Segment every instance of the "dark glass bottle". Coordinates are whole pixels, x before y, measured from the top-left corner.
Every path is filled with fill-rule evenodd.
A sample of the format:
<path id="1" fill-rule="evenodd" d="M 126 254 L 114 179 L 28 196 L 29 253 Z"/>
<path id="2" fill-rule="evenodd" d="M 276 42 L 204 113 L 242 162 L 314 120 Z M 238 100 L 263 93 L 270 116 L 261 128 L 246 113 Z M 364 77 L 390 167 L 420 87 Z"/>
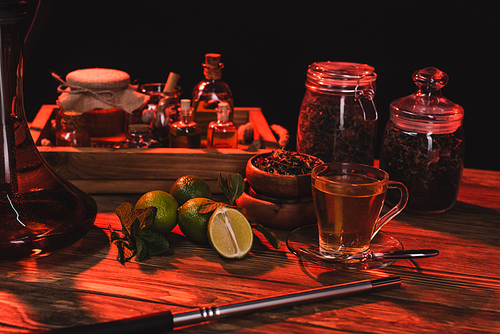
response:
<path id="1" fill-rule="evenodd" d="M 36 148 L 26 122 L 23 99 L 22 72 L 22 53 L 23 43 L 20 34 L 22 30 L 21 20 L 24 13 L 23 2 L 0 2 L 0 19 L 1 51 L 0 78 L 1 82 L 0 107 L 0 173 L 4 174 L 0 181 L 0 261 L 10 260 L 49 253 L 73 244 L 84 236 L 95 220 L 97 212 L 97 206 L 93 198 L 58 176 L 48 165 Z"/>
<path id="2" fill-rule="evenodd" d="M 451 208 L 456 202 L 463 168 L 464 150 L 464 134 L 462 125 L 464 113 L 463 108 L 449 100 L 441 94 L 441 89 L 448 83 L 448 75 L 436 68 L 430 67 L 414 72 L 412 77 L 418 89 L 414 94 L 394 100 L 390 106 L 390 119 L 386 126 L 382 141 L 380 160 L 380 168 L 388 172 L 391 180 L 402 182 L 408 188 L 409 194 L 407 209 L 414 212 L 431 213 L 442 212 Z M 387 199 L 392 201 L 391 193 L 387 193 Z"/>
<path id="3" fill-rule="evenodd" d="M 201 148 L 201 128 L 197 123 L 193 121 L 193 109 L 190 105 L 191 101 L 188 99 L 181 99 L 181 106 L 179 112 L 179 120 L 173 123 L 170 127 L 169 146 L 172 148 Z"/>
<path id="4" fill-rule="evenodd" d="M 170 124 L 174 122 L 172 121 L 177 119 L 177 113 L 176 109 L 174 105 L 169 104 L 170 100 L 169 98 L 162 98 L 158 103 L 154 116 L 150 124 L 149 128 L 151 132 L 152 138 L 158 141 L 160 147 L 169 147 L 169 138 Z"/>
<path id="5" fill-rule="evenodd" d="M 83 127 L 81 117 L 82 113 L 74 111 L 63 111 L 63 117 L 61 120 L 61 128 L 56 135 L 56 146 L 84 147 L 90 147 L 91 143 L 90 136 Z"/>
<path id="6" fill-rule="evenodd" d="M 151 137 L 150 127 L 146 124 L 130 124 L 127 136 L 127 138 L 120 143 L 116 148 L 156 148 L 160 147 L 158 141 L 152 138 Z"/>

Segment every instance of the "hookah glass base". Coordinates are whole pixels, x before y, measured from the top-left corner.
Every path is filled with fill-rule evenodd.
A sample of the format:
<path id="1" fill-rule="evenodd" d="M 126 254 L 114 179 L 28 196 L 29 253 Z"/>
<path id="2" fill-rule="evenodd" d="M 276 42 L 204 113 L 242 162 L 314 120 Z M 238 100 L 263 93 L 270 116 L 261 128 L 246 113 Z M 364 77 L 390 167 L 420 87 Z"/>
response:
<path id="1" fill-rule="evenodd" d="M 22 70 L 23 66 L 22 57 L 23 41 L 20 35 L 22 28 L 21 19 L 25 11 L 25 2 L 0 0 L 0 261 L 13 260 L 29 256 L 40 256 L 70 245 L 81 239 L 93 224 L 97 214 L 97 206 L 93 198 L 56 174 L 38 152 L 29 131 L 25 115 L 23 97 Z"/>

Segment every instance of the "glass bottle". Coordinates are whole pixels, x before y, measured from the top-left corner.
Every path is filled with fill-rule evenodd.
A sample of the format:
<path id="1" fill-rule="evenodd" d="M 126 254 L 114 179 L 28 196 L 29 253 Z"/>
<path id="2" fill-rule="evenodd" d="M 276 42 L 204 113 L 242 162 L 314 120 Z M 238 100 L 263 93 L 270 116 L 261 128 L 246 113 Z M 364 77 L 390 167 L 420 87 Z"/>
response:
<path id="1" fill-rule="evenodd" d="M 23 27 L 21 21 L 22 16 L 25 12 L 22 1 L 0 2 L 0 33 L 1 37 L 0 90 L 0 170 L 3 176 L 0 180 L 0 261 L 12 260 L 24 257 L 47 254 L 74 243 L 84 236 L 95 220 L 97 212 L 97 206 L 93 198 L 59 176 L 53 171 L 37 150 L 29 131 L 24 110 L 22 78 L 22 55 L 23 41 L 20 35 Z"/>
<path id="2" fill-rule="evenodd" d="M 179 112 L 179 120 L 173 123 L 170 127 L 169 146 L 172 148 L 201 148 L 201 128 L 197 123 L 193 121 L 193 108 L 190 107 L 191 100 L 187 99 L 181 99 L 181 106 Z"/>
<path id="3" fill-rule="evenodd" d="M 207 148 L 237 148 L 238 140 L 238 129 L 235 123 L 234 123 L 228 119 L 230 108 L 227 102 L 222 102 L 218 104 L 217 113 L 217 121 L 213 121 L 208 125 L 207 134 Z"/>
<path id="4" fill-rule="evenodd" d="M 79 120 L 83 129 L 91 138 L 91 146 L 96 147 L 111 147 L 125 138 L 128 126 L 128 114 L 123 109 L 119 108 L 102 109 L 98 108 L 83 112 Z M 56 116 L 56 126 L 55 131 L 57 137 L 62 128 L 62 122 L 64 118 L 65 109 L 61 108 Z"/>
<path id="5" fill-rule="evenodd" d="M 374 101 L 376 76 L 373 67 L 365 64 L 338 62 L 316 62 L 309 66 L 305 83 L 306 91 L 300 109 L 297 134 L 297 151 L 303 153 L 315 156 L 325 162 L 350 162 L 373 165 L 374 161 L 373 147 L 376 137 L 377 120 L 378 116 Z"/>
<path id="6" fill-rule="evenodd" d="M 166 83 L 150 83 L 139 85 L 139 92 L 149 95 L 148 101 L 145 107 L 142 111 L 141 115 L 133 115 L 128 119 L 130 124 L 140 123 L 149 124 L 154 117 L 158 106 L 162 99 L 164 104 L 179 106 L 179 97 L 181 93 L 181 87 L 176 85 L 181 76 L 173 72 L 170 72 Z"/>
<path id="7" fill-rule="evenodd" d="M 456 201 L 463 168 L 464 150 L 464 134 L 462 125 L 464 112 L 463 108 L 449 100 L 441 94 L 441 90 L 448 82 L 448 75 L 436 68 L 429 67 L 421 70 L 415 71 L 412 76 L 418 90 L 413 94 L 393 101 L 390 105 L 390 119 L 387 124 L 383 135 L 380 159 L 380 168 L 388 172 L 392 180 L 399 181 L 405 184 L 409 192 L 408 210 L 422 213 L 442 212 L 451 208 Z M 388 200 L 391 201 L 391 194 L 387 193 Z"/>
<path id="8" fill-rule="evenodd" d="M 194 87 L 192 94 L 193 107 L 194 111 L 194 121 L 198 123 L 202 129 L 202 135 L 206 135 L 207 126 L 212 121 L 217 121 L 216 109 L 219 102 L 227 102 L 230 107 L 229 120 L 233 121 L 234 107 L 232 93 L 228 85 L 221 80 L 221 74 L 224 64 L 220 62 L 221 58 L 221 55 L 216 53 L 207 53 L 205 56 L 205 63 L 202 65 L 204 69 L 204 79 Z"/>
<path id="9" fill-rule="evenodd" d="M 149 125 L 145 124 L 130 124 L 127 136 L 127 138 L 120 143 L 119 147 L 124 148 L 155 148 L 159 147 L 158 141 L 152 138 L 150 132 Z"/>
<path id="10" fill-rule="evenodd" d="M 170 124 L 172 123 L 172 119 L 177 119 L 176 114 L 175 105 L 169 105 L 169 98 L 162 98 L 158 103 L 158 105 L 155 111 L 155 114 L 150 124 L 149 128 L 151 132 L 152 137 L 159 142 L 159 147 L 169 147 L 169 134 Z"/>
<path id="11" fill-rule="evenodd" d="M 61 121 L 61 127 L 60 131 L 56 134 L 56 146 L 84 147 L 91 147 L 91 142 L 90 137 L 83 127 L 82 123 L 81 118 L 82 113 L 75 111 L 63 111 L 63 117 Z"/>

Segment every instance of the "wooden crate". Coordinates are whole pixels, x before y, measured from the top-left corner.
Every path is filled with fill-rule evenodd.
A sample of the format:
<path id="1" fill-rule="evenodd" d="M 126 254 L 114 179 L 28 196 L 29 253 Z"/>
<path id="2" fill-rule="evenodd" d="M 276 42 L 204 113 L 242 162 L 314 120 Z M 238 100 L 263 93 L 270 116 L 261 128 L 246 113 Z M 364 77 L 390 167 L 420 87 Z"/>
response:
<path id="1" fill-rule="evenodd" d="M 30 126 L 31 134 L 41 154 L 49 164 L 57 173 L 83 190 L 89 193 L 142 193 L 152 190 L 160 189 L 168 191 L 177 178 L 184 175 L 193 174 L 203 178 L 209 185 L 214 193 L 220 193 L 217 181 L 219 174 L 238 173 L 244 176 L 246 163 L 253 155 L 271 150 L 279 146 L 260 108 L 235 108 L 234 120 L 236 124 L 241 125 L 251 121 L 254 131 L 254 140 L 259 140 L 262 144 L 262 149 L 252 149 L 246 146 L 236 149 L 188 149 L 166 148 L 132 149 L 96 148 L 80 148 L 41 146 L 42 138 L 48 138 L 51 128 L 51 123 L 59 108 L 55 105 L 43 105 Z"/>

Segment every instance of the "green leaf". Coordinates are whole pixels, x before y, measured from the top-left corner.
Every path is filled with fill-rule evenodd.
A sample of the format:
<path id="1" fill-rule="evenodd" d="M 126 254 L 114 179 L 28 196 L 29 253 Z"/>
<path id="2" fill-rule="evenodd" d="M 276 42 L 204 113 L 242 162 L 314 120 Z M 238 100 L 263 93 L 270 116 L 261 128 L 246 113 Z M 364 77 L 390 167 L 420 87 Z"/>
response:
<path id="1" fill-rule="evenodd" d="M 229 206 L 228 204 L 221 202 L 216 202 L 212 200 L 210 200 L 203 202 L 199 207 L 197 211 L 197 212 L 201 214 L 205 213 L 209 213 L 214 211 L 218 208 L 224 206 Z"/>
<path id="2" fill-rule="evenodd" d="M 281 247 L 279 241 L 276 237 L 272 231 L 257 223 L 251 220 L 249 220 L 251 224 L 252 228 L 256 229 L 257 231 L 261 232 L 266 239 L 271 245 L 273 247 L 276 249 L 280 249 Z"/>
<path id="3" fill-rule="evenodd" d="M 151 230 L 144 229 L 139 232 L 140 238 L 145 242 L 147 250 L 148 255 L 153 256 L 161 254 L 169 250 L 169 244 L 164 236 L 156 232 Z"/>
<path id="4" fill-rule="evenodd" d="M 114 231 L 110 229 L 112 228 L 110 227 L 108 228 L 111 230 L 110 239 L 110 240 L 112 243 L 121 239 L 120 235 L 118 235 L 120 234 Z"/>
<path id="5" fill-rule="evenodd" d="M 236 173 L 230 175 L 226 178 L 222 177 L 222 174 L 219 173 L 218 184 L 220 188 L 224 194 L 228 199 L 232 205 L 234 205 L 234 201 L 243 194 L 245 185 L 245 183 L 243 178 L 240 174 Z"/>
<path id="6" fill-rule="evenodd" d="M 129 232 L 131 236 L 132 236 L 138 233 L 139 230 L 141 225 L 141 221 L 136 217 L 133 221 L 130 227 L 128 228 L 130 229 Z"/>
<path id="7" fill-rule="evenodd" d="M 230 180 L 231 188 L 231 192 L 232 196 L 231 200 L 232 202 L 238 198 L 242 195 L 244 191 L 245 185 L 244 179 L 240 174 L 236 173 L 231 175 L 231 182 Z"/>
<path id="8" fill-rule="evenodd" d="M 127 239 L 120 238 L 114 240 L 113 243 L 117 248 L 118 250 L 117 260 L 123 265 L 133 257 L 135 253 L 135 252 L 134 248 L 133 250 Z"/>
<path id="9" fill-rule="evenodd" d="M 132 244 L 131 240 L 124 240 L 123 243 L 124 253 L 125 261 L 129 261 L 136 253 L 136 245 L 134 241 Z"/>
<path id="10" fill-rule="evenodd" d="M 145 242 L 141 237 L 137 236 L 135 236 L 135 240 L 137 249 L 137 254 L 136 256 L 138 261 L 142 261 L 144 259 L 148 252 L 147 251 L 147 247 Z"/>
<path id="11" fill-rule="evenodd" d="M 218 182 L 219 187 L 223 193 L 226 197 L 226 198 L 230 199 L 231 197 L 229 181 L 229 179 L 223 178 L 221 173 L 220 175 L 219 173 Z"/>
<path id="12" fill-rule="evenodd" d="M 131 204 L 127 202 L 125 202 L 116 209 L 115 212 L 119 218 L 122 225 L 122 231 L 127 238 L 131 235 L 131 230 L 130 228 L 135 219 L 133 212 L 133 208 Z"/>
<path id="13" fill-rule="evenodd" d="M 156 216 L 157 210 L 156 206 L 143 209 L 134 209 L 130 203 L 125 202 L 116 209 L 115 211 L 121 222 L 122 226 L 123 237 L 109 226 L 111 232 L 110 236 L 110 240 L 118 249 L 118 255 L 117 259 L 122 265 L 129 260 L 135 255 L 139 261 L 143 260 L 147 255 L 157 255 L 169 250 L 168 242 L 165 237 L 156 232 L 150 230 Z"/>
<path id="14" fill-rule="evenodd" d="M 134 212 L 135 217 L 139 220 L 140 224 L 139 225 L 139 229 L 149 228 L 153 225 L 156 215 L 157 211 L 156 207 L 152 206 L 144 209 L 135 209 Z"/>

